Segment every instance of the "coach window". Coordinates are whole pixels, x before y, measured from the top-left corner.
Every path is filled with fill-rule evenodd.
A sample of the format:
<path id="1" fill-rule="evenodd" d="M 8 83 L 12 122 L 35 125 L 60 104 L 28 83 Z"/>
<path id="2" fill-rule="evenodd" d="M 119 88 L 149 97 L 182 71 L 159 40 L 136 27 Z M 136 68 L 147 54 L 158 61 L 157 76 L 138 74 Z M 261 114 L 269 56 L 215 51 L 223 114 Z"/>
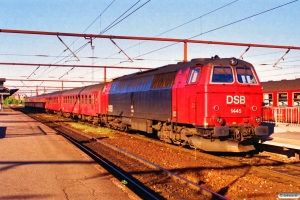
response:
<path id="1" fill-rule="evenodd" d="M 264 94 L 264 106 L 273 106 L 273 95 L 271 94 Z"/>
<path id="2" fill-rule="evenodd" d="M 254 84 L 258 83 L 257 82 L 253 73 L 250 67 L 245 66 L 243 67 L 236 67 L 237 77 L 239 83 Z"/>
<path id="3" fill-rule="evenodd" d="M 293 106 L 300 106 L 300 92 L 295 92 L 297 93 L 293 93 Z"/>
<path id="4" fill-rule="evenodd" d="M 196 68 L 191 68 L 188 81 L 188 84 L 192 84 L 197 82 L 200 75 L 200 68 L 198 67 Z"/>
<path id="5" fill-rule="evenodd" d="M 213 71 L 212 78 L 211 82 L 216 83 L 232 83 L 233 81 L 233 77 L 232 68 L 228 66 L 214 66 Z"/>
<path id="6" fill-rule="evenodd" d="M 278 106 L 287 106 L 288 105 L 287 102 L 287 93 L 278 93 Z"/>

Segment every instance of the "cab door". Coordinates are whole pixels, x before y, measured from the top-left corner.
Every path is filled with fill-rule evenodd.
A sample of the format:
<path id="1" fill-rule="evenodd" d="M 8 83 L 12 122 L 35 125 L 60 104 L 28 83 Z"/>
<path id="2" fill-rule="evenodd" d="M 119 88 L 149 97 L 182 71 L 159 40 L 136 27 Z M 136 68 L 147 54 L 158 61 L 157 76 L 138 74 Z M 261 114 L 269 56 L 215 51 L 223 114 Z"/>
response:
<path id="1" fill-rule="evenodd" d="M 188 109 L 188 122 L 191 124 L 196 124 L 197 120 L 197 113 L 198 107 L 199 102 L 197 101 L 198 89 L 199 86 L 198 86 L 201 70 L 200 66 L 196 66 L 191 68 L 189 74 L 186 87 L 186 95 L 188 98 L 187 111 Z"/>
<path id="2" fill-rule="evenodd" d="M 199 88 L 198 84 L 200 79 L 201 65 L 197 65 L 190 68 L 188 68 L 178 71 L 174 84 L 172 91 L 173 98 L 172 107 L 172 119 L 174 122 L 187 123 L 196 123 L 198 114 L 197 113 L 200 107 L 197 102 L 199 99 L 199 95 L 197 92 Z"/>

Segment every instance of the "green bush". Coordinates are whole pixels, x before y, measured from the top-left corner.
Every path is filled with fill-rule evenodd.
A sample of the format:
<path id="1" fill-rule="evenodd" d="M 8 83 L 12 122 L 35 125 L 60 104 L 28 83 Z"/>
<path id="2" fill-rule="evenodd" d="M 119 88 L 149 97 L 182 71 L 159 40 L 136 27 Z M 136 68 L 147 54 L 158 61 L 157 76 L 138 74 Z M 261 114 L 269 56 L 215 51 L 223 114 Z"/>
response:
<path id="1" fill-rule="evenodd" d="M 15 99 L 15 97 L 11 96 L 9 97 L 8 97 L 4 100 L 3 104 L 4 102 L 4 105 L 9 105 L 13 104 L 17 105 L 21 104 L 24 105 L 25 104 L 24 100 Z"/>

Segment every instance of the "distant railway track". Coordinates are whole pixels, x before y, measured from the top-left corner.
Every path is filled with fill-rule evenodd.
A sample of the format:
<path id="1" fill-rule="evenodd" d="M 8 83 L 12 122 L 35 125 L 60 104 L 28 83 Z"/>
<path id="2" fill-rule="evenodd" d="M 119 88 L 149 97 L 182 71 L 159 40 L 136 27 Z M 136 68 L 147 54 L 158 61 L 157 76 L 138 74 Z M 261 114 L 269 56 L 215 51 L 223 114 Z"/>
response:
<path id="1" fill-rule="evenodd" d="M 49 119 L 45 119 L 40 115 L 30 114 L 30 116 L 46 124 L 56 130 L 60 134 L 69 140 L 78 147 L 93 158 L 97 162 L 129 188 L 140 197 L 143 199 L 166 199 L 173 198 L 177 199 L 186 198 L 209 199 L 228 199 L 221 195 L 191 181 L 172 172 L 165 169 L 164 168 L 115 146 L 100 140 L 102 139 L 94 137 L 71 128 L 58 121 L 54 122 Z"/>

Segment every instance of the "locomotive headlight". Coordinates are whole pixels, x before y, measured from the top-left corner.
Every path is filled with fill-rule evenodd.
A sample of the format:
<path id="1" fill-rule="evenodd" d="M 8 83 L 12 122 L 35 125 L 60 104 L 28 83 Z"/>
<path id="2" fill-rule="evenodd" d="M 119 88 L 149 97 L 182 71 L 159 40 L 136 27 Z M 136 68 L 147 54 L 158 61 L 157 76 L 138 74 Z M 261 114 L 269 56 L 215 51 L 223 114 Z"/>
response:
<path id="1" fill-rule="evenodd" d="M 257 116 L 254 118 L 254 120 L 257 124 L 261 123 L 262 120 L 261 117 Z"/>
<path id="2" fill-rule="evenodd" d="M 238 62 L 236 58 L 231 58 L 229 62 L 231 64 L 229 65 L 235 66 L 239 63 Z"/>
<path id="3" fill-rule="evenodd" d="M 223 122 L 223 118 L 219 116 L 216 118 L 216 122 L 219 124 L 222 124 Z"/>

